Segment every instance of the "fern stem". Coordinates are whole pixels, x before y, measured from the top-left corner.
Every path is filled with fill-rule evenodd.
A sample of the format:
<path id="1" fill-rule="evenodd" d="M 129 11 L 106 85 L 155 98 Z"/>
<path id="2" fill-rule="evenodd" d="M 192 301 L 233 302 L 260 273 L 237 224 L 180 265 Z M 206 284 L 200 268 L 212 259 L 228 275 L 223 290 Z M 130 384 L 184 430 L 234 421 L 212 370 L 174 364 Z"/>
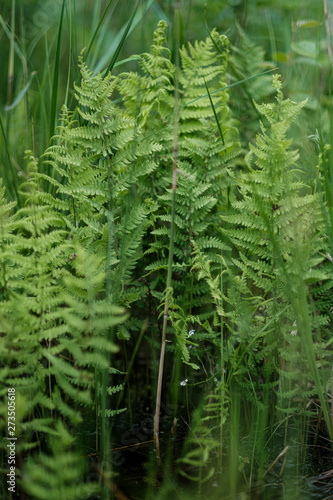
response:
<path id="1" fill-rule="evenodd" d="M 166 339 L 166 332 L 171 291 L 172 271 L 174 246 L 175 223 L 177 179 L 178 145 L 178 129 L 179 107 L 179 77 L 178 73 L 179 69 L 179 28 L 179 23 L 175 22 L 176 31 L 175 70 L 175 100 L 174 123 L 174 137 L 173 154 L 172 177 L 172 204 L 169 252 L 166 289 L 165 301 L 163 319 L 163 323 L 160 358 L 156 399 L 156 404 L 154 422 L 154 441 L 156 456 L 160 460 L 159 434 L 161 397 L 162 392 L 163 374 Z M 175 19 L 179 11 L 179 5 L 175 10 Z"/>
<path id="2" fill-rule="evenodd" d="M 224 336 L 223 332 L 224 328 L 224 318 L 222 313 L 221 316 L 220 333 L 221 337 L 220 352 L 221 374 L 221 381 L 220 379 L 221 387 L 220 414 L 220 443 L 221 447 L 220 458 L 220 470 L 222 470 L 222 458 L 223 428 L 223 413 L 225 393 L 225 387 L 224 366 L 225 362 L 224 357 Z M 221 299 L 220 304 L 222 312 L 223 310 L 223 261 L 221 257 L 221 272 L 220 281 Z"/>
<path id="3" fill-rule="evenodd" d="M 171 229 L 168 264 L 167 279 L 165 303 L 163 318 L 163 325 L 161 347 L 159 367 L 155 414 L 154 423 L 154 439 L 156 455 L 158 459 L 160 458 L 159 439 L 160 410 L 163 376 L 164 360 L 165 356 L 166 332 L 168 317 L 168 312 L 170 299 L 173 258 L 174 242 L 175 216 L 176 193 L 177 183 L 177 156 L 178 152 L 177 139 L 177 134 L 175 134 L 175 142 L 173 156 L 172 196 L 172 206 Z"/>

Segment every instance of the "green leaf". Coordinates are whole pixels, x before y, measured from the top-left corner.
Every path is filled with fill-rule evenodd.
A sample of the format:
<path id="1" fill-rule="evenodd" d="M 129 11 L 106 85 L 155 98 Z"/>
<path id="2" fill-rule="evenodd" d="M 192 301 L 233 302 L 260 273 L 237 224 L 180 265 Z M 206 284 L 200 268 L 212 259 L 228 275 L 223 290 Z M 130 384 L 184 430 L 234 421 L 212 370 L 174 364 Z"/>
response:
<path id="1" fill-rule="evenodd" d="M 314 59 L 317 57 L 318 53 L 317 47 L 315 42 L 308 40 L 303 40 L 301 41 L 292 43 L 291 45 L 291 49 L 296 53 L 309 58 Z"/>
<path id="2" fill-rule="evenodd" d="M 10 106 L 6 106 L 6 110 L 8 111 L 14 109 L 20 102 L 27 92 L 32 82 L 35 75 L 36 75 L 36 71 L 33 71 L 30 76 L 30 79 L 21 91 L 17 96 Z"/>
<path id="3" fill-rule="evenodd" d="M 276 52 L 272 54 L 272 58 L 278 62 L 287 63 L 288 61 L 288 55 L 284 53 L 280 52 Z"/>
<path id="4" fill-rule="evenodd" d="M 319 21 L 313 20 L 300 20 L 296 22 L 296 27 L 299 28 L 315 28 L 321 26 L 321 24 Z"/>

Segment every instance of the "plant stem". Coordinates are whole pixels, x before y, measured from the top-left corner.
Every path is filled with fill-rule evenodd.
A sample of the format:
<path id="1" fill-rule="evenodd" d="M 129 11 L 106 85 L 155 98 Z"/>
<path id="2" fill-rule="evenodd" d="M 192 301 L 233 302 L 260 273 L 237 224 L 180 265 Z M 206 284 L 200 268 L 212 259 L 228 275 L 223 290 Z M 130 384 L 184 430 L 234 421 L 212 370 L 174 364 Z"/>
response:
<path id="1" fill-rule="evenodd" d="M 333 67 L 333 55 L 331 39 L 330 22 L 330 16 L 328 10 L 327 0 L 324 0 L 324 6 L 325 24 L 327 40 L 328 54 L 332 65 Z"/>
<path id="2" fill-rule="evenodd" d="M 154 422 L 154 442 L 156 457 L 160 460 L 159 432 L 160 420 L 160 411 L 163 376 L 163 371 L 165 354 L 166 336 L 166 332 L 171 291 L 172 270 L 174 245 L 175 221 L 176 192 L 177 188 L 177 172 L 178 150 L 178 129 L 179 107 L 179 79 L 178 75 L 179 67 L 179 24 L 176 19 L 179 15 L 179 5 L 175 9 L 175 26 L 176 30 L 175 57 L 175 100 L 174 123 L 174 139 L 173 154 L 172 177 L 172 201 L 171 224 L 167 277 L 166 292 L 163 319 L 163 323 L 161 347 L 157 388 L 156 399 L 156 404 Z"/>
<path id="3" fill-rule="evenodd" d="M 155 450 L 157 458 L 160 459 L 159 438 L 160 410 L 163 376 L 163 371 L 165 354 L 166 332 L 170 299 L 173 258 L 174 237 L 175 219 L 175 205 L 176 199 L 177 177 L 177 158 L 178 150 L 177 135 L 175 132 L 175 138 L 176 140 L 174 145 L 173 160 L 172 192 L 172 206 L 171 229 L 168 264 L 167 279 L 166 293 L 163 320 L 163 325 L 160 357 L 158 379 L 154 425 L 154 438 Z"/>

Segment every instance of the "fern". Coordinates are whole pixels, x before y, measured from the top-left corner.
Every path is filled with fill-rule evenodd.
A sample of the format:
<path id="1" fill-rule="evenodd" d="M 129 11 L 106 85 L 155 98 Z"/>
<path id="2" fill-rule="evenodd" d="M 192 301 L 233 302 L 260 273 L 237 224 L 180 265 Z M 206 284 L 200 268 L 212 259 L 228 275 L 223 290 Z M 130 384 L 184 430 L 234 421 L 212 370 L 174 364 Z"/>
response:
<path id="1" fill-rule="evenodd" d="M 259 323 L 259 328 L 265 328 L 265 334 L 261 341 L 259 337 L 251 348 L 255 356 L 255 365 L 249 363 L 250 369 L 255 371 L 261 358 L 264 362 L 265 373 L 269 374 L 282 363 L 284 370 L 289 369 L 291 374 L 300 364 L 298 339 L 290 333 L 293 329 L 293 322 L 297 313 L 294 298 L 299 294 L 297 285 L 300 275 L 306 284 L 328 278 L 318 267 L 324 259 L 320 256 L 326 244 L 324 235 L 319 196 L 311 194 L 303 194 L 304 186 L 297 178 L 296 172 L 298 153 L 289 149 L 291 143 L 286 136 L 290 124 L 296 119 L 305 103 L 296 103 L 283 99 L 279 77 L 275 76 L 272 83 L 277 91 L 276 103 L 257 105 L 258 110 L 269 122 L 269 130 L 261 124 L 261 134 L 257 136 L 257 146 L 250 145 L 250 152 L 247 157 L 249 172 L 242 175 L 240 189 L 243 198 L 233 204 L 234 214 L 221 217 L 232 226 L 223 230 L 239 250 L 239 259 L 233 259 L 233 263 L 238 267 L 249 282 L 250 287 L 262 290 L 260 298 L 255 299 L 256 307 L 260 310 L 260 315 L 256 314 L 253 319 Z M 295 393 L 302 393 L 302 398 L 311 395 L 302 384 Z M 319 222 L 315 229 L 311 223 L 314 219 Z M 303 351 L 303 363 L 307 364 L 306 359 L 306 351 Z M 297 371 L 297 380 L 305 375 Z M 320 356 L 320 348 L 315 350 Z M 275 315 L 276 321 L 270 321 Z M 266 362 L 270 358 L 272 365 Z"/>
<path id="2" fill-rule="evenodd" d="M 74 439 L 68 432 L 60 421 L 57 425 L 56 435 L 52 440 L 50 448 L 50 454 L 40 454 L 37 458 L 29 459 L 24 469 L 23 482 L 24 490 L 35 499 L 42 500 L 50 499 L 51 500 L 60 498 L 69 500 L 94 498 L 98 494 L 100 489 L 98 484 L 91 482 L 83 482 L 84 465 L 79 454 L 71 449 L 74 443 Z"/>
<path id="3" fill-rule="evenodd" d="M 271 84 L 271 76 L 261 74 L 273 67 L 273 63 L 266 60 L 263 47 L 254 43 L 238 23 L 236 23 L 237 33 L 236 42 L 231 45 L 230 76 L 232 82 L 249 79 L 242 84 L 233 88 L 232 92 L 233 112 L 234 119 L 237 120 L 237 127 L 239 131 L 242 142 L 242 147 L 245 155 L 248 147 L 248 142 L 253 140 L 255 136 L 259 131 L 260 121 L 260 112 L 255 105 L 254 101 L 261 102 L 271 98 L 274 91 Z M 256 75 L 262 75 L 256 78 L 252 77 Z"/>
<path id="4" fill-rule="evenodd" d="M 50 204 L 44 204 L 36 160 L 28 154 L 28 180 L 22 187 L 22 195 L 27 198 L 26 205 L 13 216 L 9 213 L 14 206 L 1 200 L 3 216 L 1 239 L 1 283 L 4 292 L 0 303 L 1 359 L 1 372 L 2 396 L 8 387 L 15 387 L 17 404 L 25 410 L 17 414 L 17 431 L 21 434 L 18 454 L 40 446 L 39 434 L 53 435 L 57 417 L 76 424 L 82 420 L 82 406 L 100 404 L 94 397 L 93 392 L 97 393 L 95 369 L 108 369 L 107 353 L 116 351 L 115 344 L 107 337 L 106 332 L 124 320 L 123 309 L 112 305 L 105 299 L 106 277 L 105 271 L 101 270 L 101 259 L 91 255 L 70 239 L 64 239 L 68 233 L 64 219 Z M 121 410 L 112 410 L 115 416 Z"/>
<path id="5" fill-rule="evenodd" d="M 101 453 L 103 476 L 109 481 L 110 436 L 115 417 L 126 410 L 121 404 L 135 356 L 143 338 L 147 340 L 155 369 L 160 309 L 164 309 L 163 339 L 168 328 L 167 352 L 175 359 L 172 378 L 177 381 L 182 359 L 188 377 L 194 375 L 188 391 L 204 388 L 204 405 L 193 417 L 179 464 L 199 468 L 198 476 L 181 469 L 182 476 L 204 483 L 214 476 L 214 454 L 221 467 L 229 420 L 233 433 L 238 427 L 237 412 L 264 414 L 273 406 L 288 420 L 292 415 L 313 416 L 307 401 L 318 394 L 326 417 L 323 391 L 331 382 L 331 355 L 332 279 L 329 217 L 324 182 L 328 165 L 323 146 L 312 182 L 305 180 L 303 160 L 288 137 L 290 127 L 298 119 L 305 104 L 284 99 L 278 75 L 268 89 L 268 77 L 248 80 L 230 99 L 227 83 L 250 77 L 268 67 L 263 55 L 238 26 L 239 44 L 230 48 L 227 38 L 213 30 L 205 40 L 181 46 L 179 66 L 173 64 L 166 39 L 166 22 L 159 22 L 150 51 L 136 57 L 138 70 L 117 75 L 93 75 L 81 54 L 79 64 L 81 79 L 75 86 L 72 111 L 64 105 L 56 132 L 42 158 L 47 168 L 40 174 L 37 161 L 29 151 L 27 177 L 19 192 L 26 205 L 18 210 L 9 202 L 0 183 L 0 394 L 5 403 L 7 387 L 16 387 L 18 407 L 17 425 L 20 435 L 19 458 L 29 455 L 21 480 L 22 488 L 34 498 L 88 498 L 99 493 L 95 484 L 84 483 L 84 473 L 67 426 L 75 426 L 91 412 L 101 426 L 101 437 L 95 448 Z M 134 351 L 127 368 L 111 358 L 127 341 Z M 237 446 L 231 441 L 231 462 L 238 463 Z M 1 405 L 1 425 L 4 430 L 5 404 Z M 274 103 L 267 100 L 272 92 L 277 92 Z M 171 171 L 178 181 L 171 189 Z M 255 142 L 245 145 L 259 129 Z M 255 105 L 253 97 L 266 102 Z M 179 393 L 173 389 L 175 403 Z"/>
<path id="6" fill-rule="evenodd" d="M 218 447 L 219 443 L 212 435 L 210 428 L 202 421 L 202 411 L 196 411 L 193 416 L 193 426 L 190 431 L 190 436 L 186 442 L 181 456 L 178 460 L 179 465 L 194 467 L 196 472 L 190 474 L 184 470 L 180 469 L 180 474 L 187 479 L 202 483 L 209 481 L 212 477 L 215 470 L 211 462 L 210 458 L 212 454 Z"/>
<path id="7" fill-rule="evenodd" d="M 228 191 L 223 189 L 227 179 L 226 169 L 222 166 L 231 165 L 239 152 L 237 131 L 231 126 L 227 92 L 213 93 L 213 104 L 222 126 L 224 144 L 218 134 L 214 112 L 207 94 L 207 84 L 211 93 L 225 86 L 225 79 L 228 56 L 228 43 L 226 38 L 213 31 L 211 36 L 204 41 L 180 49 L 181 63 L 179 74 L 180 91 L 179 134 L 177 141 L 178 175 L 176 206 L 174 248 L 174 269 L 177 274 L 174 290 L 175 303 L 179 305 L 190 303 L 190 308 L 204 308 L 203 296 L 196 297 L 196 290 L 193 283 L 195 278 L 191 272 L 191 239 L 195 238 L 197 245 L 202 249 L 209 249 L 209 256 L 217 263 L 215 253 L 228 248 L 217 228 L 219 221 L 218 213 L 228 204 Z M 126 109 L 136 110 L 138 123 L 142 125 L 149 137 L 153 134 L 148 124 L 156 129 L 153 136 L 158 136 L 162 148 L 159 157 L 160 168 L 152 173 L 152 180 L 147 187 L 142 183 L 140 194 L 152 197 L 158 208 L 154 212 L 152 233 L 154 240 L 145 254 L 147 258 L 146 270 L 150 275 L 167 267 L 168 241 L 170 237 L 171 205 L 172 194 L 167 172 L 172 170 L 174 139 L 172 110 L 174 106 L 174 99 L 169 92 L 173 89 L 175 69 L 171 63 L 164 36 L 165 24 L 161 22 L 156 32 L 151 53 L 142 55 L 141 64 L 142 74 L 137 82 L 140 89 L 146 88 L 135 109 L 133 101 L 135 95 L 129 84 L 133 75 L 129 73 L 121 84 L 121 91 L 126 92 L 125 103 Z M 151 118 L 149 122 L 146 117 L 148 108 L 146 102 L 154 102 L 159 107 L 158 100 L 149 97 L 150 91 L 155 97 L 160 91 L 160 80 L 154 77 L 157 64 L 160 68 L 167 68 L 164 74 L 169 83 L 163 87 L 168 90 L 168 97 L 164 101 L 164 106 L 153 112 L 154 107 L 148 107 Z M 153 296 L 157 299 L 162 290 L 156 283 L 154 287 Z"/>
<path id="8" fill-rule="evenodd" d="M 258 106 L 261 113 L 265 115 L 270 124 L 269 134 L 262 124 L 262 134 L 257 136 L 257 146 L 252 146 L 247 158 L 250 172 L 243 175 L 240 187 L 244 198 L 240 201 L 234 203 L 235 214 L 221 217 L 234 225 L 241 225 L 241 229 L 225 229 L 224 231 L 241 250 L 239 265 L 243 266 L 242 261 L 246 266 L 248 271 L 256 284 L 268 293 L 273 285 L 274 264 L 274 238 L 278 238 L 281 254 L 286 256 L 294 238 L 295 226 L 302 217 L 303 225 L 312 218 L 313 210 L 317 210 L 316 205 L 316 197 L 310 194 L 300 199 L 297 194 L 302 186 L 299 182 L 295 181 L 293 171 L 298 157 L 297 152 L 289 150 L 289 142 L 286 137 L 287 130 L 291 122 L 296 119 L 304 103 L 293 103 L 289 100 L 283 101 L 281 86 L 278 77 L 274 77 L 274 85 L 278 92 L 277 103 Z M 252 166 L 252 158 L 256 158 L 256 170 Z M 245 254 L 250 254 L 257 257 L 248 259 Z"/>

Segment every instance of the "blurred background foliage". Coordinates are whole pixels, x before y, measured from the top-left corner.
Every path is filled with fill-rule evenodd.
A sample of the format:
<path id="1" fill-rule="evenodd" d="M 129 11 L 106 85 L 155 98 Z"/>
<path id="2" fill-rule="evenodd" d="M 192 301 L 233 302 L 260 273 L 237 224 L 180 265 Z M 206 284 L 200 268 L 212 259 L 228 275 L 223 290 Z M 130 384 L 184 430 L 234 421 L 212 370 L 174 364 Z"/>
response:
<path id="1" fill-rule="evenodd" d="M 0 78 L 1 114 L 1 170 L 0 175 L 4 177 L 10 197 L 14 199 L 16 195 L 12 185 L 17 183 L 17 175 L 24 175 L 23 158 L 25 150 L 29 148 L 37 155 L 41 155 L 49 144 L 52 116 L 58 116 L 68 88 L 68 104 L 72 96 L 73 82 L 78 79 L 77 58 L 83 48 L 88 47 L 97 31 L 87 59 L 88 66 L 95 72 L 104 70 L 108 67 L 136 5 L 133 0 L 107 1 L 67 0 L 64 4 L 64 17 L 61 25 L 62 0 L 3 0 L 1 4 L 0 53 L 2 70 Z M 241 40 L 238 24 L 254 45 L 248 49 L 248 65 L 261 50 L 265 60 L 281 74 L 286 86 L 285 94 L 296 101 L 308 98 L 307 108 L 310 119 L 298 124 L 295 128 L 304 145 L 304 137 L 315 134 L 316 128 L 323 136 L 330 134 L 331 87 L 332 65 L 330 54 L 331 35 L 325 23 L 324 2 L 285 0 L 185 0 L 179 1 L 143 0 L 138 3 L 136 13 L 118 58 L 118 63 L 133 55 L 148 51 L 152 41 L 152 33 L 160 19 L 164 19 L 168 25 L 169 46 L 173 48 L 175 38 L 174 15 L 175 7 L 180 6 L 181 15 L 178 20 L 182 42 L 204 39 L 207 34 L 205 19 L 205 5 L 207 26 L 227 35 L 233 45 L 232 50 L 237 50 Z M 121 64 L 113 69 L 115 73 L 136 68 L 136 61 Z M 253 92 L 260 97 L 263 79 L 253 82 Z M 331 0 L 326 0 L 329 16 L 333 8 Z M 57 43 L 59 39 L 60 43 L 59 61 L 57 57 Z M 235 89 L 231 94 L 231 99 L 239 91 Z"/>

